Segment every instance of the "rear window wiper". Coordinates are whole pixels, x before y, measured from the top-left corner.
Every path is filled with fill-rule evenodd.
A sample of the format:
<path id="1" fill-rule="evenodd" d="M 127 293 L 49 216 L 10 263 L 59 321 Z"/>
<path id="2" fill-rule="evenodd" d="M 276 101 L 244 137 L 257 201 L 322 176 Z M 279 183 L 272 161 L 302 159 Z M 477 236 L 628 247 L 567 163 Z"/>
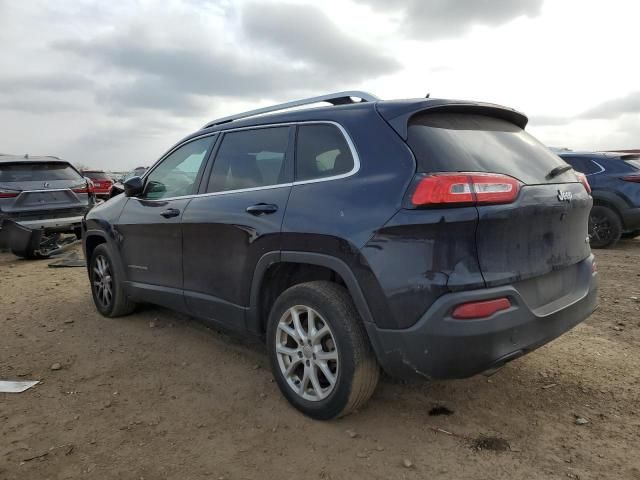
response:
<path id="1" fill-rule="evenodd" d="M 546 176 L 546 179 L 549 180 L 560 175 L 561 174 L 573 169 L 574 168 L 570 165 L 563 165 L 556 167 L 549 172 Z"/>

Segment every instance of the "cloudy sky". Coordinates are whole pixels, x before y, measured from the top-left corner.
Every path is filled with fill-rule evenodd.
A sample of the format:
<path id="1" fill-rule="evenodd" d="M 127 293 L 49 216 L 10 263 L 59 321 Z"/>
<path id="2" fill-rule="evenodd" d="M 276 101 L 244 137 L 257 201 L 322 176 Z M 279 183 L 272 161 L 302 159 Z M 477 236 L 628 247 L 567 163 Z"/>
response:
<path id="1" fill-rule="evenodd" d="M 162 1 L 0 0 L 0 153 L 55 154 L 78 164 L 120 171 L 152 163 L 177 140 L 216 117 L 277 102 L 348 89 L 367 90 L 383 98 L 431 97 L 473 99 L 504 104 L 525 112 L 530 118 L 529 130 L 549 145 L 583 149 L 640 148 L 640 64 L 637 60 L 639 2 L 624 0 L 367 0 L 282 1 L 168 0 Z"/>

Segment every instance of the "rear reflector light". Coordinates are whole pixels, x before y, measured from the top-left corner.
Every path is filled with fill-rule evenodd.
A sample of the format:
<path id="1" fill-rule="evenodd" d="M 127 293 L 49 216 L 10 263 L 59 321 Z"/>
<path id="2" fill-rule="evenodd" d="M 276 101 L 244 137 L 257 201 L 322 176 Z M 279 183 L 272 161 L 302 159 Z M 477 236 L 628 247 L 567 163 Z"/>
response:
<path id="1" fill-rule="evenodd" d="M 589 183 L 585 174 L 579 172 L 575 172 L 585 189 L 586 189 L 587 193 L 591 194 L 591 188 Z"/>
<path id="2" fill-rule="evenodd" d="M 9 190 L 0 189 L 0 198 L 13 198 L 17 197 L 20 193 L 19 191 L 15 191 Z"/>
<path id="3" fill-rule="evenodd" d="M 422 177 L 412 195 L 411 200 L 414 206 L 427 206 L 447 204 L 496 204 L 511 203 L 517 198 L 521 185 L 519 181 L 506 175 L 486 173 L 437 173 Z"/>
<path id="4" fill-rule="evenodd" d="M 633 175 L 629 176 L 621 177 L 621 179 L 628 182 L 639 183 L 640 183 L 640 175 Z"/>
<path id="5" fill-rule="evenodd" d="M 488 317 L 499 311 L 505 310 L 511 307 L 511 302 L 506 298 L 499 298 L 497 299 L 480 301 L 461 304 L 455 308 L 452 314 L 453 318 L 458 319 L 479 319 Z"/>

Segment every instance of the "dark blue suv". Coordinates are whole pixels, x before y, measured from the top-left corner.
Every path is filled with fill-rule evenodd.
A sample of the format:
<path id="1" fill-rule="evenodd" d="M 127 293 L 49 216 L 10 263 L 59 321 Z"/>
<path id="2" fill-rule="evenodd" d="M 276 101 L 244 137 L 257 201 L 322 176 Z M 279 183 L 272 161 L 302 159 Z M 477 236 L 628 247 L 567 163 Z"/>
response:
<path id="1" fill-rule="evenodd" d="M 585 152 L 560 152 L 559 155 L 577 171 L 586 175 L 592 190 L 594 205 L 591 212 L 589 222 L 589 233 L 593 248 L 603 248 L 615 245 L 622 236 L 633 237 L 640 235 L 640 155 L 636 154 Z"/>
<path id="2" fill-rule="evenodd" d="M 181 311 L 222 327 L 265 339 L 275 380 L 290 403 L 312 418 L 327 419 L 343 415 L 363 405 L 374 391 L 381 367 L 393 376 L 433 379 L 460 378 L 493 370 L 559 336 L 589 316 L 597 305 L 597 275 L 587 236 L 587 222 L 592 203 L 584 178 L 523 130 L 528 119 L 519 112 L 492 104 L 434 99 L 383 101 L 363 92 L 345 92 L 265 108 L 214 121 L 177 143 L 142 176 L 126 180 L 123 193 L 92 209 L 83 223 L 83 242 L 95 306 L 107 318 L 131 313 L 138 302 L 149 302 Z M 321 108 L 290 109 L 322 101 L 332 104 Z M 223 367 L 211 366 L 217 376 Z"/>

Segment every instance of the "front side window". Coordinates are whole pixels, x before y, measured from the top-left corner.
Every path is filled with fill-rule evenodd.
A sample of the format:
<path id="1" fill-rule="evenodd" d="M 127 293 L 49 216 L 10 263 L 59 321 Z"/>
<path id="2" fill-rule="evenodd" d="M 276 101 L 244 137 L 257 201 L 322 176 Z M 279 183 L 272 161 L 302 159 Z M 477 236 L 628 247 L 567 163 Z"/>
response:
<path id="1" fill-rule="evenodd" d="M 354 167 L 354 160 L 349 147 L 342 133 L 336 126 L 328 124 L 315 124 L 311 125 L 302 125 L 298 127 L 296 157 L 296 181 L 324 178 L 349 173 Z"/>
<path id="2" fill-rule="evenodd" d="M 196 178 L 215 140 L 215 136 L 209 136 L 188 143 L 180 147 L 164 159 L 148 176 L 146 180 L 143 198 L 154 200 L 194 194 Z"/>
<path id="3" fill-rule="evenodd" d="M 290 127 L 279 127 L 261 128 L 225 133 L 216 157 L 206 192 L 215 192 L 247 189 L 287 183 L 292 180 L 287 168 L 286 153 L 288 148 Z"/>

